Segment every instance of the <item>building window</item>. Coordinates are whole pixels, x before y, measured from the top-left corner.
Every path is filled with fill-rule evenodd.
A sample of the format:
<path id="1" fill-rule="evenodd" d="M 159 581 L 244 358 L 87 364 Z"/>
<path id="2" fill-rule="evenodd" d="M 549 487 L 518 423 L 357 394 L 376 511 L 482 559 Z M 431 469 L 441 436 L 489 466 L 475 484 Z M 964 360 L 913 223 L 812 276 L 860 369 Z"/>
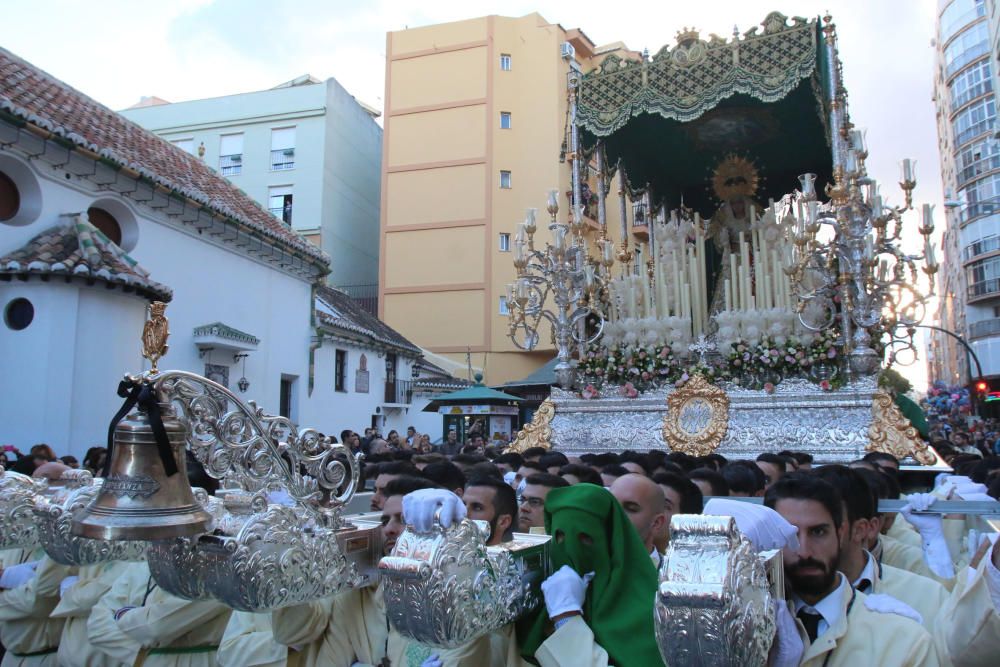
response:
<path id="1" fill-rule="evenodd" d="M 22 298 L 16 298 L 8 303 L 4 311 L 4 319 L 6 326 L 12 330 L 17 331 L 23 330 L 29 326 L 33 320 L 34 314 L 34 309 L 32 304 L 28 299 Z"/>
<path id="2" fill-rule="evenodd" d="M 960 146 L 994 128 L 996 119 L 996 103 L 992 96 L 973 103 L 962 110 L 952 121 L 952 128 L 955 146 Z"/>
<path id="3" fill-rule="evenodd" d="M 972 100 L 992 91 L 992 80 L 989 60 L 985 60 L 962 72 L 948 85 L 951 102 L 951 111 L 954 112 Z"/>
<path id="4" fill-rule="evenodd" d="M 295 167 L 296 127 L 287 127 L 272 129 L 271 134 L 271 146 L 270 171 L 276 171 L 289 170 Z"/>
<path id="5" fill-rule="evenodd" d="M 499 296 L 499 314 L 504 316 L 509 315 L 509 311 L 508 307 L 507 298 L 506 296 Z"/>
<path id="6" fill-rule="evenodd" d="M 942 12 L 940 22 L 940 43 L 945 44 L 957 32 L 979 17 L 985 16 L 984 0 L 953 0 L 947 8 Z"/>
<path id="7" fill-rule="evenodd" d="M 291 186 L 276 186 L 269 188 L 269 208 L 270 212 L 286 224 L 291 225 L 292 221 L 292 214 L 293 198 Z"/>
<path id="8" fill-rule="evenodd" d="M 20 209 L 20 194 L 16 185 L 12 179 L 2 172 L 0 172 L 0 221 L 5 221 L 10 220 L 15 217 Z"/>
<path id="9" fill-rule="evenodd" d="M 339 349 L 335 350 L 335 390 L 343 392 L 346 391 L 346 375 L 347 351 Z"/>
<path id="10" fill-rule="evenodd" d="M 511 112 L 500 112 L 500 129 L 511 129 Z"/>
<path id="11" fill-rule="evenodd" d="M 510 233 L 499 233 L 499 252 L 510 252 Z"/>
<path id="12" fill-rule="evenodd" d="M 220 140 L 220 150 L 219 165 L 220 171 L 223 176 L 234 176 L 242 173 L 243 141 L 243 133 L 221 135 Z"/>
<path id="13" fill-rule="evenodd" d="M 296 419 L 294 398 L 295 376 L 290 376 L 282 375 L 280 382 L 279 395 L 279 414 L 294 422 Z"/>
<path id="14" fill-rule="evenodd" d="M 183 150 L 189 154 L 194 155 L 194 138 L 183 139 L 173 140 L 171 143 L 182 150 Z"/>
<path id="15" fill-rule="evenodd" d="M 989 32 L 987 22 L 983 21 L 972 26 L 957 36 L 944 50 L 945 74 L 946 79 L 969 63 L 989 52 Z"/>
<path id="16" fill-rule="evenodd" d="M 511 71 L 512 60 L 510 54 L 500 54 L 500 67 L 502 71 Z"/>
<path id="17" fill-rule="evenodd" d="M 505 189 L 511 189 L 511 172 L 503 170 L 500 173 L 500 188 Z"/>
<path id="18" fill-rule="evenodd" d="M 121 246 L 122 238 L 122 232 L 119 224 L 115 217 L 103 208 L 92 207 L 87 210 L 87 216 L 90 223 L 100 231 L 110 240 L 117 245 Z"/>

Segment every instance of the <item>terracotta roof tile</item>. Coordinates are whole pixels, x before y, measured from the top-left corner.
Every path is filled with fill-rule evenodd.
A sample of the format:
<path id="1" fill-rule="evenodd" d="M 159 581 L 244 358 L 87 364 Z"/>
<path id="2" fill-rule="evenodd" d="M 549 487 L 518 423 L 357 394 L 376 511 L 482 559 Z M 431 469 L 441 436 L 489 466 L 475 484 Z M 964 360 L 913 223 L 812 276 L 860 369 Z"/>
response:
<path id="1" fill-rule="evenodd" d="M 6 112 L 73 142 L 172 190 L 265 235 L 291 251 L 306 257 L 310 262 L 328 272 L 330 257 L 289 228 L 229 181 L 216 173 L 201 160 L 141 127 L 6 50 L 0 47 L 0 111 Z"/>
<path id="2" fill-rule="evenodd" d="M 373 315 L 362 308 L 347 294 L 337 289 L 324 285 L 318 287 L 316 295 L 318 302 L 316 312 L 318 321 L 322 324 L 361 334 L 395 347 L 409 351 L 417 355 L 421 353 L 421 349 Z"/>
<path id="3" fill-rule="evenodd" d="M 98 280 L 133 291 L 145 298 L 167 302 L 172 299 L 172 289 L 150 279 L 149 273 L 132 258 L 86 220 L 78 218 L 74 221 L 45 230 L 33 238 L 25 245 L 0 259 L 0 278 L 37 275 L 58 275 Z"/>

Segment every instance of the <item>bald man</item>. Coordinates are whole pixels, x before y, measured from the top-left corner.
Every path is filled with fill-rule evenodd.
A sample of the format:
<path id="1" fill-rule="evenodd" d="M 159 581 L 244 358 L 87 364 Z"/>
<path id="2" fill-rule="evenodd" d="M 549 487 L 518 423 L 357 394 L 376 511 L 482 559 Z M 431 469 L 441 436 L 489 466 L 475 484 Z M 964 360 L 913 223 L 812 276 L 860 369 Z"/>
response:
<path id="1" fill-rule="evenodd" d="M 659 566 L 660 552 L 654 545 L 655 537 L 664 531 L 667 520 L 665 496 L 661 488 L 646 476 L 632 473 L 620 477 L 613 482 L 609 490 L 620 504 L 641 538 L 655 565 Z"/>

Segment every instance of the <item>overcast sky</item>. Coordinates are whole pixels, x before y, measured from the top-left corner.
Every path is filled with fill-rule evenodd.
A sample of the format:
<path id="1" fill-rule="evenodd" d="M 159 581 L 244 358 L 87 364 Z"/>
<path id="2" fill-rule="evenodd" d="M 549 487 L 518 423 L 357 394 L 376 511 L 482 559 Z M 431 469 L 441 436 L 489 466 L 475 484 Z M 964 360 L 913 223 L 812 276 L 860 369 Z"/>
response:
<path id="1" fill-rule="evenodd" d="M 770 10 L 813 18 L 830 9 L 837 25 L 853 123 L 867 129 L 870 148 L 869 169 L 898 204 L 899 159 L 917 158 L 918 202 L 940 203 L 942 197 L 932 93 L 936 0 L 801 0 L 715 0 L 658 2 L 520 0 L 417 3 L 410 0 L 359 0 L 176 0 L 158 3 L 129 0 L 35 0 L 30 3 L 5 3 L 0 30 L 1 45 L 116 110 L 130 106 L 146 94 L 181 101 L 268 88 L 307 72 L 320 78 L 335 77 L 357 98 L 381 110 L 383 104 L 385 32 L 491 14 L 518 16 L 537 10 L 546 20 L 582 30 L 598 45 L 621 40 L 634 49 L 656 51 L 686 25 L 728 37 L 736 24 L 741 32 L 760 22 Z M 923 362 L 902 371 L 918 383 L 924 383 Z M 940 204 L 936 208 L 939 229 L 944 225 Z"/>

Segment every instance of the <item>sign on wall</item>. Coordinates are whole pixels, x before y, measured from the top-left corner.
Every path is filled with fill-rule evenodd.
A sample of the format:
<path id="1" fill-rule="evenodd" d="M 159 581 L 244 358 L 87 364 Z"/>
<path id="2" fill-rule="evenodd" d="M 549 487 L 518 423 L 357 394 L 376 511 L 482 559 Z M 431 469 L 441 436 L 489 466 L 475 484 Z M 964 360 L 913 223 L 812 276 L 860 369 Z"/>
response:
<path id="1" fill-rule="evenodd" d="M 360 358 L 358 371 L 356 371 L 355 388 L 355 392 L 360 393 L 369 393 L 370 381 L 369 371 L 367 369 L 367 360 L 366 355 L 362 354 Z"/>

